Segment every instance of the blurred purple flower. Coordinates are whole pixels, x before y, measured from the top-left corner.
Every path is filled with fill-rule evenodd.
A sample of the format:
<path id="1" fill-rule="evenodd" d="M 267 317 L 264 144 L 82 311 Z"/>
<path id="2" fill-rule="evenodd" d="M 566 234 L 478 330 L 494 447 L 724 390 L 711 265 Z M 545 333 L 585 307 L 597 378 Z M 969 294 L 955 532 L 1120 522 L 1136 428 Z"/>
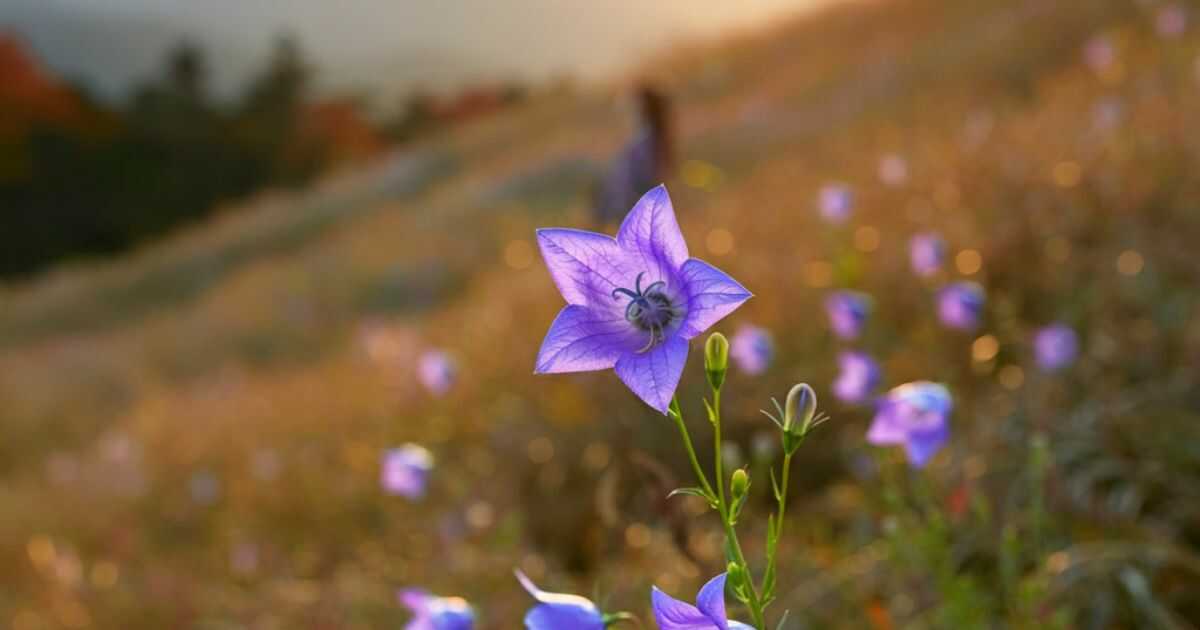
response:
<path id="1" fill-rule="evenodd" d="M 853 208 L 853 194 L 850 188 L 843 184 L 827 184 L 820 189 L 818 196 L 818 206 L 822 217 L 831 223 L 840 224 L 845 222 L 849 217 Z"/>
<path id="2" fill-rule="evenodd" d="M 690 258 L 665 187 L 660 185 L 644 195 L 625 218 L 615 238 L 592 232 L 569 229 L 540 229 L 536 235 L 550 274 L 568 305 L 562 309 L 549 329 L 537 356 L 536 374 L 614 369 L 619 377 L 642 400 L 665 415 L 678 383 L 688 354 L 688 342 L 741 305 L 752 295 L 731 277 L 699 259 Z"/>
<path id="3" fill-rule="evenodd" d="M 873 421 L 867 435 L 867 440 L 874 445 L 904 445 L 911 465 L 922 468 L 949 437 L 948 419 L 953 405 L 949 391 L 943 385 L 925 381 L 902 384 L 888 392 L 880 401 Z"/>
<path id="4" fill-rule="evenodd" d="M 474 611 L 464 599 L 456 597 L 439 597 L 419 589 L 404 589 L 397 593 L 398 600 L 412 611 L 412 617 L 404 630 L 472 630 L 475 619 Z"/>
<path id="5" fill-rule="evenodd" d="M 937 304 L 939 320 L 947 327 L 960 330 L 970 331 L 975 329 L 979 326 L 985 301 L 985 294 L 982 286 L 972 282 L 956 282 L 945 287 L 937 294 Z"/>
<path id="6" fill-rule="evenodd" d="M 1183 5 L 1178 3 L 1169 5 L 1160 9 L 1156 16 L 1155 23 L 1156 30 L 1161 37 L 1171 39 L 1179 38 L 1186 31 L 1188 24 L 1188 17 L 1187 12 Z"/>
<path id="7" fill-rule="evenodd" d="M 417 372 L 418 380 L 430 393 L 436 396 L 444 395 L 454 384 L 457 374 L 457 369 L 453 360 L 446 352 L 439 350 L 428 350 L 418 358 Z"/>
<path id="8" fill-rule="evenodd" d="M 930 276 L 937 273 L 942 267 L 946 252 L 946 242 L 936 233 L 929 232 L 914 235 L 910 242 L 910 261 L 913 272 L 921 276 Z"/>
<path id="9" fill-rule="evenodd" d="M 834 292 L 828 296 L 825 302 L 825 306 L 832 330 L 839 337 L 845 339 L 855 339 L 861 334 L 870 313 L 870 298 L 865 294 L 854 291 L 843 290 Z"/>
<path id="10" fill-rule="evenodd" d="M 881 371 L 877 362 L 867 354 L 859 351 L 845 351 L 840 354 L 838 360 L 840 371 L 833 384 L 833 391 L 838 399 L 847 403 L 860 403 L 867 399 L 870 395 L 879 385 L 881 381 Z"/>
<path id="11" fill-rule="evenodd" d="M 529 610 L 524 619 L 526 630 L 602 630 L 606 627 L 604 616 L 594 603 L 583 597 L 576 595 L 545 592 L 540 589 L 525 575 L 517 569 L 516 577 L 528 593 L 537 601 L 538 605 Z"/>
<path id="12" fill-rule="evenodd" d="M 656 587 L 652 587 L 652 606 L 655 618 L 660 630 L 752 630 L 751 626 L 727 619 L 725 607 L 725 594 L 726 574 L 722 573 L 712 579 L 702 587 L 697 596 L 696 606 L 674 599 Z"/>
<path id="13" fill-rule="evenodd" d="M 427 449 L 415 444 L 407 444 L 385 451 L 381 467 L 381 485 L 386 493 L 416 500 L 424 497 L 429 478 L 433 465 L 433 456 Z"/>
<path id="14" fill-rule="evenodd" d="M 743 325 L 733 336 L 730 342 L 730 355 L 736 363 L 739 369 L 751 375 L 758 375 L 766 371 L 771 364 L 774 354 L 774 345 L 771 335 L 766 329 L 749 325 Z"/>
<path id="15" fill-rule="evenodd" d="M 896 187 L 903 185 L 908 181 L 909 173 L 907 161 L 900 155 L 893 153 L 882 157 L 879 163 L 878 170 L 879 179 L 886 185 Z"/>
<path id="16" fill-rule="evenodd" d="M 1100 73 L 1105 71 L 1112 66 L 1116 59 L 1116 49 L 1109 37 L 1102 35 L 1096 35 L 1089 39 L 1084 47 L 1083 54 L 1085 62 L 1091 70 Z"/>
<path id="17" fill-rule="evenodd" d="M 1056 371 L 1068 366 L 1076 360 L 1078 353 L 1078 339 L 1074 330 L 1065 324 L 1058 323 L 1045 326 L 1036 332 L 1034 339 L 1034 346 L 1036 361 L 1041 368 L 1046 371 Z"/>

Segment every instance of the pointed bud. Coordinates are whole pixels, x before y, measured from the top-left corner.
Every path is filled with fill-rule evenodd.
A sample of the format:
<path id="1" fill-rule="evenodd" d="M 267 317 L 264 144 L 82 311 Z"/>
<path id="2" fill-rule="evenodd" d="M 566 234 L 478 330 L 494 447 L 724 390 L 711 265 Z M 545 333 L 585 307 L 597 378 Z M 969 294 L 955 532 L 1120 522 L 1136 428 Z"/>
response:
<path id="1" fill-rule="evenodd" d="M 817 398 L 814 390 L 806 382 L 796 385 L 789 391 L 784 412 L 783 433 L 783 440 L 784 452 L 789 455 L 794 453 L 812 425 L 816 414 Z"/>
<path id="2" fill-rule="evenodd" d="M 732 475 L 730 486 L 734 501 L 740 501 L 746 494 L 750 483 L 748 475 L 744 469 L 738 468 Z"/>
<path id="3" fill-rule="evenodd" d="M 708 381 L 713 390 L 719 390 L 723 384 L 728 365 L 729 343 L 725 336 L 717 332 L 709 336 L 705 344 L 705 367 Z"/>

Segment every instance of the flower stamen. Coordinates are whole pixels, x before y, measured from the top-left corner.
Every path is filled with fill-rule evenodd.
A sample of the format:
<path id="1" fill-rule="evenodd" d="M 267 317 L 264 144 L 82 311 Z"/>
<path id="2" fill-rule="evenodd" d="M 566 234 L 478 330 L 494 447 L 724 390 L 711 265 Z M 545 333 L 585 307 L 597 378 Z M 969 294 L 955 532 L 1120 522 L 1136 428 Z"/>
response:
<path id="1" fill-rule="evenodd" d="M 630 299 L 625 311 L 625 319 L 641 330 L 649 333 L 649 339 L 646 345 L 636 352 L 645 353 L 665 339 L 665 329 L 679 318 L 679 310 L 669 297 L 663 291 L 667 286 L 664 281 L 655 281 L 643 289 L 641 285 L 645 272 L 640 272 L 635 280 L 635 286 L 633 290 L 626 288 L 617 288 L 612 291 L 612 298 L 619 299 L 622 294 Z"/>

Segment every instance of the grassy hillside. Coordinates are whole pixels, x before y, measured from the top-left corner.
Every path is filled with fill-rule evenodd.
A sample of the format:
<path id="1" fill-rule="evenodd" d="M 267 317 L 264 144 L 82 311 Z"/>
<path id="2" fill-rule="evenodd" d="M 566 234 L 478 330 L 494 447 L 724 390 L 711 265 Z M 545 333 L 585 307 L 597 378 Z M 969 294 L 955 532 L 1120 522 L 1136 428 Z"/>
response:
<path id="1" fill-rule="evenodd" d="M 1196 242 L 1200 231 L 1200 23 L 1176 39 L 1155 33 L 1158 7 L 1118 0 L 1084 2 L 902 0 L 853 4 L 757 33 L 677 51 L 643 68 L 676 94 L 682 161 L 679 176 L 667 183 L 693 253 L 732 273 L 757 295 L 718 329 L 753 323 L 773 330 L 779 353 L 765 377 L 732 376 L 727 397 L 731 441 L 755 475 L 755 515 L 767 513 L 769 452 L 755 447 L 769 427 L 757 411 L 799 379 L 814 384 L 833 420 L 799 454 L 776 612 L 789 607 L 796 628 L 1189 628 L 1200 618 L 1200 322 Z M 16 628 L 379 628 L 404 623 L 393 589 L 414 584 L 475 601 L 488 629 L 513 629 L 529 602 L 510 575 L 518 565 L 549 589 L 590 594 L 646 617 L 649 584 L 686 594 L 722 567 L 719 525 L 688 501 L 662 500 L 688 473 L 667 421 L 638 403 L 611 373 L 534 378 L 532 357 L 561 302 L 531 242 L 535 226 L 586 227 L 591 165 L 617 147 L 628 127 L 607 97 L 586 90 L 545 94 L 524 108 L 441 137 L 370 172 L 344 174 L 297 198 L 269 195 L 123 260 L 60 270 L 0 296 L 0 620 Z M 887 386 L 924 378 L 946 382 L 956 398 L 951 445 L 922 473 L 862 439 L 871 411 L 837 404 L 828 393 L 841 345 L 830 336 L 821 304 L 829 290 L 846 287 L 871 293 L 876 314 L 860 347 L 881 359 Z M 415 504 L 379 492 L 380 450 L 408 440 L 428 445 L 439 461 L 430 498 Z M 988 287 L 986 325 L 974 334 L 947 332 L 933 318 L 932 293 L 949 279 L 971 279 Z M 1079 330 L 1083 357 L 1066 372 L 1044 375 L 1033 364 L 1028 340 L 1035 328 L 1058 319 Z M 414 380 L 415 357 L 427 348 L 445 348 L 460 364 L 460 379 L 446 397 L 429 396 Z M 939 230 L 951 246 L 945 275 L 924 281 L 908 270 L 908 238 L 923 230 Z M 847 226 L 828 226 L 814 209 L 818 189 L 835 180 L 854 186 L 857 208 Z M 1088 67 L 1081 51 L 1097 35 L 1114 45 L 1117 60 L 1101 72 Z M 904 158 L 910 175 L 903 185 L 886 186 L 876 172 L 887 154 Z M 704 381 L 694 352 L 679 397 L 694 402 Z M 766 520 L 745 523 L 761 541 Z"/>

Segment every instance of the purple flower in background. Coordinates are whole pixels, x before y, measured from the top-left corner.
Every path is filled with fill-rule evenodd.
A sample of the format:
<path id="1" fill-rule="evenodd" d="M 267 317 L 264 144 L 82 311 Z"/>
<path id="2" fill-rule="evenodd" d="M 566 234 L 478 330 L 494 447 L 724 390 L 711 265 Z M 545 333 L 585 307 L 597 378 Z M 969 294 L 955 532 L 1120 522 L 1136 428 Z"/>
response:
<path id="1" fill-rule="evenodd" d="M 602 630 L 606 627 L 604 616 L 592 601 L 578 595 L 543 592 L 526 576 L 518 570 L 515 574 L 522 586 L 539 603 L 526 614 L 524 621 L 527 630 Z"/>
<path id="2" fill-rule="evenodd" d="M 1172 4 L 1159 10 L 1155 20 L 1155 26 L 1158 33 L 1161 37 L 1171 39 L 1180 37 L 1187 29 L 1188 16 L 1185 8 L 1180 4 Z"/>
<path id="3" fill-rule="evenodd" d="M 722 573 L 712 579 L 702 587 L 697 596 L 696 606 L 674 599 L 656 587 L 652 587 L 652 606 L 655 618 L 660 630 L 752 630 L 751 626 L 727 619 L 725 608 L 725 594 L 726 574 Z"/>
<path id="4" fill-rule="evenodd" d="M 404 630 L 472 630 L 475 619 L 474 611 L 466 601 L 457 597 L 439 597 L 418 589 L 405 589 L 398 592 L 398 600 L 412 611 L 413 615 Z"/>
<path id="5" fill-rule="evenodd" d="M 747 325 L 739 328 L 730 341 L 730 355 L 736 363 L 739 369 L 751 375 L 758 375 L 766 371 L 772 361 L 774 354 L 774 345 L 770 333 L 765 329 L 754 326 Z"/>
<path id="6" fill-rule="evenodd" d="M 833 332 L 839 337 L 845 339 L 855 339 L 861 334 L 870 312 L 870 297 L 860 292 L 842 290 L 832 293 L 824 302 Z"/>
<path id="7" fill-rule="evenodd" d="M 840 372 L 833 384 L 833 391 L 839 400 L 849 403 L 860 403 L 867 399 L 873 390 L 878 387 L 881 381 L 881 371 L 877 362 L 865 353 L 857 351 L 844 351 L 839 356 L 838 361 Z"/>
<path id="8" fill-rule="evenodd" d="M 894 388 L 880 400 L 876 413 L 867 435 L 867 440 L 874 445 L 904 445 L 911 465 L 922 468 L 949 437 L 948 419 L 953 405 L 949 391 L 943 385 L 925 381 L 905 384 Z"/>
<path id="9" fill-rule="evenodd" d="M 381 484 L 385 492 L 416 500 L 424 497 L 429 478 L 433 465 L 433 456 L 426 448 L 414 444 L 407 444 L 388 450 L 384 453 L 381 469 Z"/>
<path id="10" fill-rule="evenodd" d="M 936 273 L 942 268 L 946 252 L 946 243 L 938 234 L 930 232 L 913 235 L 910 244 L 910 263 L 915 274 L 927 277 Z"/>
<path id="11" fill-rule="evenodd" d="M 985 303 L 985 294 L 982 286 L 972 282 L 956 282 L 945 287 L 937 294 L 937 304 L 939 320 L 947 327 L 960 330 L 971 331 L 978 327 L 982 316 L 982 310 Z"/>
<path id="12" fill-rule="evenodd" d="M 446 353 L 440 350 L 430 350 L 422 354 L 418 360 L 417 370 L 418 380 L 428 391 L 436 396 L 444 395 L 454 384 L 457 374 L 457 368 L 451 357 Z"/>
<path id="13" fill-rule="evenodd" d="M 1064 324 L 1056 323 L 1044 327 L 1037 331 L 1034 338 L 1034 347 L 1037 364 L 1045 371 L 1057 371 L 1073 363 L 1078 354 L 1078 337 L 1072 328 Z"/>
<path id="14" fill-rule="evenodd" d="M 892 153 L 882 157 L 879 163 L 878 170 L 879 179 L 886 185 L 894 187 L 900 186 L 904 184 L 908 181 L 909 173 L 907 161 L 900 155 Z"/>
<path id="15" fill-rule="evenodd" d="M 569 229 L 540 229 L 536 235 L 550 274 L 568 305 L 562 309 L 548 331 L 536 359 L 536 374 L 614 369 L 619 377 L 642 400 L 665 415 L 676 388 L 688 354 L 688 342 L 751 298 L 751 294 L 731 277 L 700 259 L 690 258 L 665 187 L 660 185 L 644 195 L 625 218 L 615 238 L 592 232 Z"/>
<path id="16" fill-rule="evenodd" d="M 1116 59 L 1116 49 L 1109 37 L 1102 35 L 1098 35 L 1090 38 L 1084 47 L 1083 54 L 1086 64 L 1095 72 L 1102 73 L 1112 66 Z"/>
<path id="17" fill-rule="evenodd" d="M 821 216 L 831 223 L 840 224 L 848 220 L 853 208 L 853 194 L 850 188 L 843 184 L 828 184 L 821 188 L 818 195 L 818 205 Z"/>

